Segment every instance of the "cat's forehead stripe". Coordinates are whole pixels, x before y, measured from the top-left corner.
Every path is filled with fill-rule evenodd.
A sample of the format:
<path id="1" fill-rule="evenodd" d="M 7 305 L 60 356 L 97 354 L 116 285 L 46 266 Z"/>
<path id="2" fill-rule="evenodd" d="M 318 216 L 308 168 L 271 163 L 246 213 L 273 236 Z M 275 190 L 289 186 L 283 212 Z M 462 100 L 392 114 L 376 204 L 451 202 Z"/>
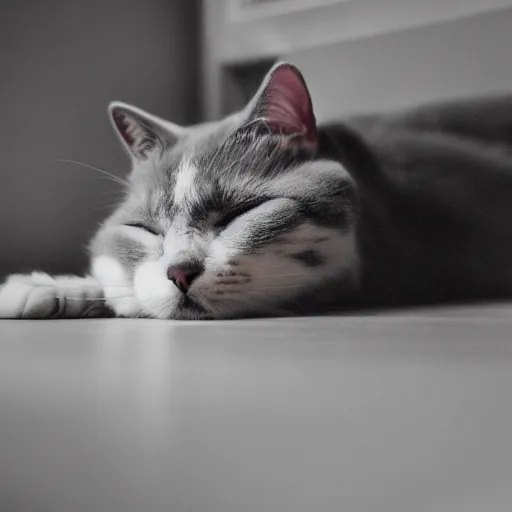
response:
<path id="1" fill-rule="evenodd" d="M 197 169 L 188 157 L 184 157 L 180 163 L 176 177 L 173 201 L 175 205 L 181 205 L 186 201 L 190 201 L 196 196 L 194 183 L 197 172 Z"/>

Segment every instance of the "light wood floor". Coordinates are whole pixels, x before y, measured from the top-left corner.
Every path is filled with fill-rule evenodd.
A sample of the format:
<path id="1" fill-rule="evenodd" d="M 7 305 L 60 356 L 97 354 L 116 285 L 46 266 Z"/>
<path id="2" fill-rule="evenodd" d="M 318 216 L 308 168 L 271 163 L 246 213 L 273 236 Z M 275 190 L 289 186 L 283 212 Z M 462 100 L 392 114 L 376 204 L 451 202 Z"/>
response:
<path id="1" fill-rule="evenodd" d="M 0 511 L 5 512 L 374 512 L 503 512 L 512 510 L 512 305 L 500 304 L 334 317 L 197 323 L 138 320 L 1 321 L 0 326 Z"/>

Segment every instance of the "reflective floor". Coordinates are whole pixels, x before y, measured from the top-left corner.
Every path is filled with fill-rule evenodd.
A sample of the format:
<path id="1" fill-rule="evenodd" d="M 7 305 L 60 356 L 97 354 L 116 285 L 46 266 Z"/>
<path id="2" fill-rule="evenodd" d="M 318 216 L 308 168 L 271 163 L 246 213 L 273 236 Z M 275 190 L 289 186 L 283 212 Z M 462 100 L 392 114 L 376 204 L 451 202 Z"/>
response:
<path id="1" fill-rule="evenodd" d="M 0 511 L 5 512 L 374 512 L 492 512 L 512 510 L 512 305 L 495 305 L 321 318 L 196 323 L 137 320 L 0 321 Z"/>

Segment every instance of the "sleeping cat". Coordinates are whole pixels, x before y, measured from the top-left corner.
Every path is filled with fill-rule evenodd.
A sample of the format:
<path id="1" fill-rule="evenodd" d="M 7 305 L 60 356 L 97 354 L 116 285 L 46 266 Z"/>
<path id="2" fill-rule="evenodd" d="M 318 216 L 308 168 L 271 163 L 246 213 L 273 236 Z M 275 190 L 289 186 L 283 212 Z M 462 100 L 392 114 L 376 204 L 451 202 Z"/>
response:
<path id="1" fill-rule="evenodd" d="M 0 318 L 86 317 L 108 315 L 170 319 L 211 319 L 317 313 L 349 306 L 394 306 L 512 295 L 512 157 L 511 132 L 478 116 L 471 104 L 384 116 L 367 116 L 317 127 L 310 96 L 301 73 L 287 62 L 274 65 L 257 93 L 244 110 L 215 123 L 182 128 L 124 103 L 113 103 L 108 110 L 117 134 L 131 157 L 132 167 L 123 201 L 99 229 L 90 244 L 91 267 L 88 277 L 52 276 L 42 273 L 10 276 L 0 290 Z M 503 110 L 491 102 L 498 117 Z M 512 107 L 510 99 L 503 106 Z"/>

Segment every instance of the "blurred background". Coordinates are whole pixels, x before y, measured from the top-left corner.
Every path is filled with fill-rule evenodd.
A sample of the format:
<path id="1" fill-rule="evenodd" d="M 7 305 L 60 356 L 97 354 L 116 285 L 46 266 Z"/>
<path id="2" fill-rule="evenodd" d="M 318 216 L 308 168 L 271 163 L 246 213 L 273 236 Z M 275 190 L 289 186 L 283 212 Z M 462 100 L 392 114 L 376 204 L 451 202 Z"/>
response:
<path id="1" fill-rule="evenodd" d="M 112 99 L 129 102 L 182 125 L 218 118 L 247 102 L 271 64 L 278 59 L 290 60 L 301 68 L 309 85 L 319 121 L 359 112 L 390 110 L 439 99 L 512 91 L 512 60 L 510 56 L 512 25 L 512 0 L 266 0 L 81 0 L 3 0 L 0 7 L 0 58 L 2 73 L 0 84 L 0 160 L 0 275 L 37 268 L 53 272 L 84 272 L 87 263 L 85 245 L 97 226 L 115 202 L 119 186 L 91 169 L 58 160 L 67 159 L 80 161 L 122 177 L 128 172 L 129 161 L 112 132 L 105 108 Z"/>

